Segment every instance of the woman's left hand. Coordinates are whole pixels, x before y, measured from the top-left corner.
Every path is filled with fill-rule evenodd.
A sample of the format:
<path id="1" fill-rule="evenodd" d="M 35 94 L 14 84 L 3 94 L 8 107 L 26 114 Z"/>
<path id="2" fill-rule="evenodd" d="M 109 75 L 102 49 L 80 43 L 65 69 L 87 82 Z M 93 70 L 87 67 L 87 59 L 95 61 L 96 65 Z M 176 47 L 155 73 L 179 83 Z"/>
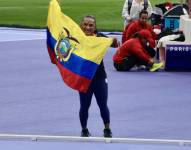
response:
<path id="1" fill-rule="evenodd" d="M 120 46 L 120 42 L 116 39 L 118 38 L 113 38 L 113 42 L 111 46 L 115 48 L 116 48 Z"/>

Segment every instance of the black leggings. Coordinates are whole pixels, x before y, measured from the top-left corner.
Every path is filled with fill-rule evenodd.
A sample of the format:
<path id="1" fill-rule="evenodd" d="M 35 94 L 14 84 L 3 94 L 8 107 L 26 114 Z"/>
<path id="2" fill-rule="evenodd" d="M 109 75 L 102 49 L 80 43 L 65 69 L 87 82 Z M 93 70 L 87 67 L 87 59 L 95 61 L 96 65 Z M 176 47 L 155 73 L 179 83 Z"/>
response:
<path id="1" fill-rule="evenodd" d="M 90 106 L 93 94 L 95 95 L 96 100 L 99 107 L 101 116 L 104 123 L 105 124 L 109 124 L 110 122 L 110 113 L 107 105 L 108 91 L 108 85 L 105 78 L 98 78 L 100 79 L 95 79 L 93 80 L 87 93 L 85 93 L 79 92 L 80 98 L 80 109 L 79 114 L 81 126 L 82 128 L 86 128 L 87 126 L 88 115 L 88 111 Z"/>
<path id="2" fill-rule="evenodd" d="M 128 71 L 134 66 L 135 66 L 136 63 L 137 65 L 137 59 L 136 58 L 132 56 L 127 56 L 129 57 L 124 58 L 122 63 L 118 64 L 114 62 L 114 67 L 115 67 L 117 71 Z"/>
<path id="3" fill-rule="evenodd" d="M 145 48 L 145 49 L 152 58 L 156 55 L 156 53 L 155 49 L 152 48 L 148 46 L 146 47 Z"/>

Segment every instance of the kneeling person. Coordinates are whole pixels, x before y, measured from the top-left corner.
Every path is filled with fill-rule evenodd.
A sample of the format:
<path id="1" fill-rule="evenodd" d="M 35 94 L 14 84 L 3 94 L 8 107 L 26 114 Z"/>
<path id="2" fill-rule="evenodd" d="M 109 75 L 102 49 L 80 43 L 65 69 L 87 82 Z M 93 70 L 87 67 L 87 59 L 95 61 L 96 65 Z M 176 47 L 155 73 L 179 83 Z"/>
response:
<path id="1" fill-rule="evenodd" d="M 132 38 L 126 41 L 123 45 L 119 47 L 113 57 L 114 67 L 115 67 L 117 71 L 128 71 L 133 67 L 138 64 L 139 65 L 143 65 L 149 68 L 151 72 L 152 71 L 155 71 L 162 67 L 163 65 L 163 63 L 154 63 L 154 59 L 153 61 L 151 54 L 146 50 L 146 46 L 147 47 L 154 42 L 152 38 L 150 38 L 151 36 L 150 32 L 147 30 L 142 30 L 138 32 Z"/>

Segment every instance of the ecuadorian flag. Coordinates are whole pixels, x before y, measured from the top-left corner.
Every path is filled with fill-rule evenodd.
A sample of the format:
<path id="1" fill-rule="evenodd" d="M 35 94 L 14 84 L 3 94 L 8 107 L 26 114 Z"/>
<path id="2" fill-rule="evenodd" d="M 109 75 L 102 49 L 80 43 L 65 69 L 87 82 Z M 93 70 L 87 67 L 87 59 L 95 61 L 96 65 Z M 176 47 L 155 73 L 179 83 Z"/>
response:
<path id="1" fill-rule="evenodd" d="M 96 71 L 108 48 L 112 42 L 111 38 L 98 37 L 90 36 L 86 36 L 77 24 L 70 18 L 63 14 L 57 0 L 51 0 L 49 6 L 47 22 L 47 46 L 49 55 L 52 63 L 56 64 L 65 83 L 70 87 L 74 89 L 82 92 L 86 92 L 93 78 Z"/>

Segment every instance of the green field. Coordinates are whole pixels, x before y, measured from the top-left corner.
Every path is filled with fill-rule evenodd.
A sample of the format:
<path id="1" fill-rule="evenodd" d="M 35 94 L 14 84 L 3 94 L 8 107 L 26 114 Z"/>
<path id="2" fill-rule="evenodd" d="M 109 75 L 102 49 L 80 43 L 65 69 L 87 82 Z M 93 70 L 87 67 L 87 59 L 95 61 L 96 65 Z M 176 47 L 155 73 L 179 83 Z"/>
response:
<path id="1" fill-rule="evenodd" d="M 79 23 L 81 18 L 86 15 L 89 14 L 89 15 L 93 15 L 97 18 L 97 22 L 98 28 L 99 29 L 103 31 L 121 31 L 123 27 L 123 20 L 121 16 L 121 10 L 123 6 L 124 0 L 60 0 L 61 2 L 62 11 L 69 16 L 78 23 Z M 0 0 L 0 26 L 12 26 L 19 27 L 38 28 L 42 28 L 46 27 L 46 20 L 49 1 L 50 0 Z M 165 2 L 165 0 L 151 0 L 152 4 L 160 3 Z"/>

